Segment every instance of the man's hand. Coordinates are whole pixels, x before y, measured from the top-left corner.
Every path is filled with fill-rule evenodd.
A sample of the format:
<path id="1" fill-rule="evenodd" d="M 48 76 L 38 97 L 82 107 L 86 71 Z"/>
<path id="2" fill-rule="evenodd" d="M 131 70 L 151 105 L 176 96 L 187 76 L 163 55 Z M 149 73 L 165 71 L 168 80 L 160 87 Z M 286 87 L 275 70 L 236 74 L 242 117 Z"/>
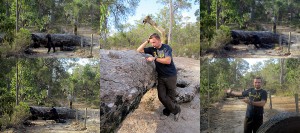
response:
<path id="1" fill-rule="evenodd" d="M 244 98 L 243 100 L 242 98 L 242 101 L 248 104 L 250 104 L 250 100 L 248 98 Z"/>
<path id="2" fill-rule="evenodd" d="M 155 57 L 146 57 L 146 60 L 149 62 L 151 62 L 155 60 Z"/>

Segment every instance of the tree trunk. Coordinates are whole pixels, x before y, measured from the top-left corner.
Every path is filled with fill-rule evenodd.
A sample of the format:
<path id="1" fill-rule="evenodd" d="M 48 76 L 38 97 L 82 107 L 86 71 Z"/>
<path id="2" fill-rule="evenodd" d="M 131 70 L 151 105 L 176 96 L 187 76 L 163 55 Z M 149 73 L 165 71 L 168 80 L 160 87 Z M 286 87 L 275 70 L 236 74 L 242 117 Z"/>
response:
<path id="1" fill-rule="evenodd" d="M 170 10 L 170 21 L 169 32 L 168 39 L 168 43 L 171 44 L 172 28 L 173 24 L 173 14 L 174 16 L 173 9 L 173 5 L 172 0 L 169 0 Z"/>
<path id="2" fill-rule="evenodd" d="M 207 6 L 207 13 L 210 14 L 211 14 L 211 1 L 210 0 L 206 0 Z"/>
<path id="3" fill-rule="evenodd" d="M 53 43 L 56 47 L 61 47 L 65 46 L 69 47 L 74 46 L 81 46 L 81 37 L 79 36 L 67 34 L 51 34 L 51 38 Z M 33 40 L 33 47 L 38 48 L 36 47 L 44 46 L 46 47 L 48 41 L 46 37 L 47 34 L 43 33 L 32 33 L 31 39 Z M 84 39 L 83 40 L 83 46 L 86 46 L 90 44 Z"/>
<path id="4" fill-rule="evenodd" d="M 16 34 L 18 31 L 19 27 L 18 26 L 19 16 L 19 12 L 18 9 L 19 11 L 18 4 L 18 0 L 16 0 Z"/>
<path id="5" fill-rule="evenodd" d="M 219 13 L 218 0 L 216 0 L 216 29 L 219 29 Z"/>
<path id="6" fill-rule="evenodd" d="M 18 99 L 19 91 L 19 80 L 18 79 L 19 75 L 18 72 L 19 74 L 18 70 L 19 72 L 18 65 L 18 60 L 17 58 L 16 69 L 16 105 L 19 105 L 19 97 Z"/>
<path id="7" fill-rule="evenodd" d="M 269 46 L 274 46 L 275 43 L 279 44 L 279 39 L 280 35 L 278 34 L 273 33 L 268 31 L 248 31 L 236 30 L 232 30 L 231 33 L 232 39 L 230 43 L 233 44 L 240 44 L 242 43 L 247 45 L 250 44 L 254 44 L 255 46 L 260 45 L 262 45 L 259 47 L 265 47 L 267 48 Z M 287 44 L 287 40 L 286 39 L 282 37 L 281 42 L 283 44 Z"/>
<path id="8" fill-rule="evenodd" d="M 283 87 L 284 79 L 284 72 L 285 74 L 284 69 L 285 59 L 282 59 L 281 57 L 280 62 L 280 71 L 281 69 L 280 76 L 280 85 L 281 89 L 285 88 Z"/>
<path id="9" fill-rule="evenodd" d="M 6 16 L 9 17 L 10 17 L 9 4 L 8 0 L 6 2 Z"/>
<path id="10" fill-rule="evenodd" d="M 30 109 L 31 115 L 34 117 L 41 117 L 46 118 L 50 116 L 51 116 L 50 110 L 53 108 L 49 107 L 45 107 L 35 106 L 31 106 Z M 60 119 L 74 119 L 75 117 L 75 112 L 76 112 L 75 110 L 64 107 L 55 107 L 56 110 L 58 114 Z"/>
<path id="11" fill-rule="evenodd" d="M 78 22 L 76 20 L 74 23 L 74 32 L 73 30 L 74 35 L 77 35 L 77 28 Z"/>

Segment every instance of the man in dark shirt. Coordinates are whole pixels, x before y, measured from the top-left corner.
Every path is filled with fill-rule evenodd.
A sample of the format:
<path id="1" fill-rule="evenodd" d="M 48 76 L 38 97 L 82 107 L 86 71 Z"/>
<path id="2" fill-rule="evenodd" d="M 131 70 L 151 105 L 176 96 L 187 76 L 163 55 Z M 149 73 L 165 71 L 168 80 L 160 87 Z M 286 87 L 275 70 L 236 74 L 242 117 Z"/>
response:
<path id="1" fill-rule="evenodd" d="M 239 92 L 233 91 L 230 89 L 225 92 L 229 95 L 236 96 L 238 96 L 249 97 L 242 100 L 246 103 L 247 103 L 247 108 L 246 115 L 244 123 L 244 133 L 253 133 L 251 132 L 256 133 L 256 132 L 261 125 L 263 124 L 263 120 L 264 106 L 267 101 L 267 93 L 265 90 L 261 89 L 261 84 L 262 80 L 261 77 L 258 77 L 254 78 L 254 87 L 256 88 L 249 88 L 249 89 L 242 92 Z"/>
<path id="2" fill-rule="evenodd" d="M 160 37 L 158 34 L 154 33 L 148 38 L 149 39 L 142 44 L 141 44 L 137 50 L 138 52 L 143 53 L 151 54 L 153 57 L 147 57 L 146 60 L 150 62 L 154 61 L 156 66 L 156 70 L 158 74 L 158 87 L 157 85 L 158 95 L 159 99 L 161 102 L 165 107 L 161 116 L 161 119 L 166 119 L 172 112 L 175 116 L 175 121 L 177 121 L 179 117 L 181 110 L 180 106 L 175 102 L 176 89 L 177 77 L 177 73 L 176 68 L 173 61 L 172 54 L 172 50 L 170 46 L 166 44 L 162 44 L 161 41 Z M 145 47 L 148 43 L 151 43 L 153 47 L 149 47 L 145 48 Z"/>
<path id="3" fill-rule="evenodd" d="M 55 51 L 55 46 L 51 39 L 51 35 L 49 34 L 47 34 L 46 37 L 48 39 L 47 43 L 48 51 L 47 53 L 49 53 L 51 49 L 52 46 L 53 49 L 53 54 Z"/>

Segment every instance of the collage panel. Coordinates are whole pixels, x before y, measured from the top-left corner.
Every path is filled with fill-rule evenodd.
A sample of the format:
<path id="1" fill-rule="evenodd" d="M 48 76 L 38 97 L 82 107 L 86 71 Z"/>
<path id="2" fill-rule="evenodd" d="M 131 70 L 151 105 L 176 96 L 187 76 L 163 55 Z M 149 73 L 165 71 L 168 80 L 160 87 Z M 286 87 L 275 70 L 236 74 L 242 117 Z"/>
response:
<path id="1" fill-rule="evenodd" d="M 298 13 L 300 10 L 300 2 L 298 1 L 290 2 L 292 1 L 274 0 L 258 0 L 260 1 L 252 0 L 244 1 L 234 0 L 230 1 L 224 0 L 201 0 L 201 52 L 201 57 L 205 57 L 212 58 L 210 57 L 223 58 L 299 58 L 299 29 L 300 31 L 299 22 L 300 15 Z"/>
<path id="2" fill-rule="evenodd" d="M 200 94 L 201 106 L 200 110 L 201 118 L 200 122 L 201 132 L 209 133 L 230 132 L 238 133 L 243 132 L 275 133 L 286 132 L 300 132 L 299 124 L 300 120 L 298 102 L 299 85 L 297 68 L 299 67 L 299 19 L 300 1 L 264 0 L 248 0 L 244 1 L 234 0 L 201 0 L 200 10 L 200 21 L 201 25 L 200 32 L 200 51 L 201 61 Z"/>
<path id="3" fill-rule="evenodd" d="M 39 132 L 87 132 L 100 132 L 99 126 L 100 122 L 100 116 L 99 107 L 100 101 L 99 97 L 100 93 L 100 85 L 99 60 L 95 59 L 69 58 L 0 58 L 1 63 L 0 88 L 1 95 L 0 99 L 1 103 L 0 112 L 1 116 L 0 121 L 1 132 L 30 132 L 34 133 Z"/>
<path id="4" fill-rule="evenodd" d="M 102 15 L 100 13 L 100 0 L 1 0 L 0 3 L 0 132 L 37 133 L 62 132 L 65 133 L 100 133 L 100 62 L 99 58 L 100 42 L 100 19 Z"/>
<path id="5" fill-rule="evenodd" d="M 101 101 L 100 114 L 100 131 L 104 133 L 114 132 L 123 133 L 138 133 L 142 132 L 155 133 L 189 132 L 200 133 L 200 102 L 199 95 L 200 83 L 199 79 L 200 75 L 200 39 L 199 0 L 169 1 L 148 1 L 144 0 L 138 1 L 130 0 L 132 1 L 118 1 L 107 3 L 104 2 L 102 6 L 105 11 L 110 12 L 107 21 L 108 31 L 106 37 L 101 44 L 100 55 L 100 97 Z M 127 14 L 119 12 L 118 9 L 122 8 Z"/>
<path id="6" fill-rule="evenodd" d="M 261 133 L 282 132 L 299 132 L 299 97 L 298 95 L 300 91 L 299 87 L 300 83 L 299 81 L 300 75 L 299 66 L 300 60 L 296 58 L 289 58 L 285 59 L 281 58 L 214 58 L 208 59 L 209 58 L 201 60 L 201 87 L 200 91 L 201 97 L 201 132 L 205 133 L 224 132 L 234 132 L 238 133 L 243 132 L 257 132 Z"/>
<path id="7" fill-rule="evenodd" d="M 34 0 L 16 0 L 12 1 L 8 0 L 0 0 L 0 41 L 1 45 L 0 50 L 0 57 L 13 57 L 36 58 L 99 58 L 100 41 L 99 43 L 100 36 L 99 32 L 100 28 L 100 8 L 99 6 L 100 0 L 85 0 L 81 1 L 77 0 L 48 0 L 44 1 Z"/>

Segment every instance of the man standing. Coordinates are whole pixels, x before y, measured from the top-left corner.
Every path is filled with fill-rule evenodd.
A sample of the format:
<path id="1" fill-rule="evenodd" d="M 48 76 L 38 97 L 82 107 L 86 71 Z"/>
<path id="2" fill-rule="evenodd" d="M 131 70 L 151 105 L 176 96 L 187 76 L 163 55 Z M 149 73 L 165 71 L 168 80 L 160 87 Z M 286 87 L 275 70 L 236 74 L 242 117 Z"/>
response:
<path id="1" fill-rule="evenodd" d="M 148 39 L 148 40 L 141 44 L 137 50 L 138 52 L 143 53 L 151 54 L 153 57 L 147 57 L 146 60 L 150 62 L 154 61 L 156 66 L 156 70 L 158 74 L 158 87 L 157 85 L 158 95 L 159 99 L 164 106 L 163 113 L 160 118 L 165 120 L 172 112 L 175 116 L 175 121 L 177 121 L 179 117 L 181 110 L 180 106 L 175 102 L 176 89 L 177 77 L 177 72 L 172 57 L 172 50 L 170 46 L 166 44 L 162 44 L 161 41 L 160 37 L 157 33 L 153 33 Z M 145 47 L 148 43 L 152 43 L 152 47 L 149 47 L 145 48 Z"/>
<path id="2" fill-rule="evenodd" d="M 262 81 L 261 77 L 255 77 L 253 83 L 255 88 L 249 88 L 249 89 L 242 92 L 237 92 L 233 91 L 230 89 L 226 90 L 227 95 L 238 96 L 249 97 L 242 100 L 246 103 L 247 103 L 247 108 L 246 115 L 244 123 L 244 133 L 253 133 L 251 132 L 256 133 L 256 132 L 261 125 L 263 124 L 263 120 L 264 106 L 267 101 L 267 93 L 265 90 L 261 89 L 261 85 Z"/>
<path id="3" fill-rule="evenodd" d="M 49 34 L 47 34 L 46 37 L 48 40 L 47 44 L 48 50 L 47 54 L 48 53 L 49 53 L 51 49 L 52 46 L 53 48 L 53 54 L 55 51 L 55 46 L 51 39 L 51 35 Z"/>

